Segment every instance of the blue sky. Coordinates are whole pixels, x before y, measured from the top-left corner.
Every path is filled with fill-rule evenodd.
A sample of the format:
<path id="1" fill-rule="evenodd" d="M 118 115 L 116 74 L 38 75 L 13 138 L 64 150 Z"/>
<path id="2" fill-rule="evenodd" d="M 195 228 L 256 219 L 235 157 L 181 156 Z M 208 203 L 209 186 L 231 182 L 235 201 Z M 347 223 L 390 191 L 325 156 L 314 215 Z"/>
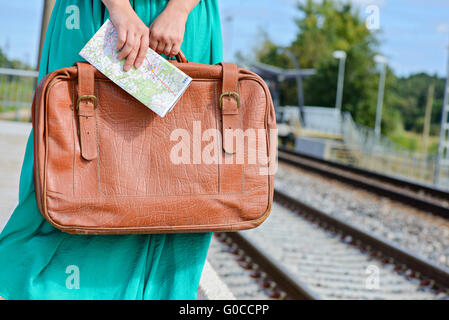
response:
<path id="1" fill-rule="evenodd" d="M 365 9 L 370 5 L 375 5 L 379 7 L 381 49 L 381 53 L 388 57 L 389 63 L 397 74 L 402 75 L 423 71 L 445 75 L 447 48 L 449 41 L 449 0 L 350 0 L 360 8 L 360 12 L 366 16 Z M 281 45 L 286 45 L 295 37 L 296 29 L 293 19 L 300 15 L 295 7 L 297 0 L 218 0 L 220 5 L 223 29 L 225 60 L 231 61 L 236 51 L 240 50 L 247 54 L 251 53 L 260 40 L 260 29 L 265 30 L 273 41 Z M 43 0 L 0 0 L 0 46 L 7 49 L 9 56 L 36 64 L 40 30 L 40 22 Z M 226 18 L 232 17 L 231 22 Z"/>

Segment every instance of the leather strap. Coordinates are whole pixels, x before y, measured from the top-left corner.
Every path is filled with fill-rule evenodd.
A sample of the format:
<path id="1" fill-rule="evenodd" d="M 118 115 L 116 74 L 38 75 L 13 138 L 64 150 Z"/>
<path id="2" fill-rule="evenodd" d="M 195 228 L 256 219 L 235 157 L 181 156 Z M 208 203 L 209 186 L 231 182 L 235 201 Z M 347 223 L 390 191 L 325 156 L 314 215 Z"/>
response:
<path id="1" fill-rule="evenodd" d="M 239 107 L 240 101 L 238 83 L 238 70 L 236 64 L 222 62 L 221 64 L 223 69 L 222 86 L 222 92 L 219 100 L 222 116 L 223 148 L 225 152 L 232 154 L 235 153 L 236 147 L 236 143 L 234 143 L 233 132 L 237 129 L 241 129 L 241 118 L 239 114 Z M 226 132 L 230 133 L 227 136 Z"/>
<path id="2" fill-rule="evenodd" d="M 78 62 L 77 64 L 78 72 L 78 98 L 76 104 L 77 113 L 78 113 L 80 133 L 80 145 L 82 157 L 86 160 L 92 160 L 97 158 L 97 141 L 96 116 L 96 111 L 97 99 L 95 95 L 94 84 L 94 74 L 95 70 L 90 64 Z"/>
<path id="3" fill-rule="evenodd" d="M 222 92 L 220 96 L 220 105 L 222 117 L 222 144 L 224 152 L 224 156 L 223 163 L 220 167 L 220 193 L 240 193 L 243 189 L 243 168 L 242 159 L 237 158 L 242 156 L 236 153 L 236 144 L 244 141 L 237 141 L 239 133 L 234 130 L 242 129 L 242 121 L 239 108 L 240 103 L 238 79 L 238 70 L 236 65 L 232 63 L 226 63 L 222 62 Z"/>

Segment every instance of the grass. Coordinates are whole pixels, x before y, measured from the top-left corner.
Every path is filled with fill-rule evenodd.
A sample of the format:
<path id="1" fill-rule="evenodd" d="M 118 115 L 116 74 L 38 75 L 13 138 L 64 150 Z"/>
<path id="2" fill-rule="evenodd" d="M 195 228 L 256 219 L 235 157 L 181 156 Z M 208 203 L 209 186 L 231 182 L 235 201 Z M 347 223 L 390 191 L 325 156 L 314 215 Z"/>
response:
<path id="1" fill-rule="evenodd" d="M 409 150 L 416 151 L 421 151 L 423 148 L 423 139 L 422 135 L 417 133 L 403 130 L 397 130 L 399 131 L 386 135 L 396 143 L 401 146 Z M 429 136 L 428 141 L 427 149 L 426 151 L 431 154 L 436 154 L 438 149 L 438 136 Z"/>

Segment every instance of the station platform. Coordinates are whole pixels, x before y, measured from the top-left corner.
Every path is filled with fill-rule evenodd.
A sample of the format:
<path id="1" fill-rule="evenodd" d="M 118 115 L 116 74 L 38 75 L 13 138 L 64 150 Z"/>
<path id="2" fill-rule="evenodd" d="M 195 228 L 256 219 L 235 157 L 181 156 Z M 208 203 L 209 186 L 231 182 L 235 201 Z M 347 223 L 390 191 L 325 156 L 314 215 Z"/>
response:
<path id="1" fill-rule="evenodd" d="M 0 232 L 4 227 L 17 203 L 19 186 L 20 172 L 25 151 L 26 143 L 31 130 L 31 124 L 0 120 L 0 194 Z M 235 297 L 227 286 L 220 278 L 210 263 L 206 261 L 203 271 L 198 292 L 198 300 L 235 300 Z"/>
<path id="2" fill-rule="evenodd" d="M 31 130 L 31 123 L 26 123 L 16 122 L 0 120 L 0 191 L 0 230 L 2 230 L 17 203 L 19 186 L 20 172 L 25 151 L 26 143 Z"/>

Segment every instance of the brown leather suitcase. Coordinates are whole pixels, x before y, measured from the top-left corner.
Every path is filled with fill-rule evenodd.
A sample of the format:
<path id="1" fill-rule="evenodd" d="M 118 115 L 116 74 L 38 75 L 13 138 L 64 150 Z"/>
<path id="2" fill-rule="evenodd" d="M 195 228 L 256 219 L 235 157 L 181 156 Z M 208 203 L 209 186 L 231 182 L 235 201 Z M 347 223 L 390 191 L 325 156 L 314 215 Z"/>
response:
<path id="1" fill-rule="evenodd" d="M 277 140 L 274 108 L 268 88 L 262 79 L 254 73 L 229 63 L 210 65 L 188 62 L 180 55 L 175 65 L 194 79 L 192 83 L 170 113 L 161 118 L 120 88 L 89 64 L 81 63 L 52 72 L 40 81 L 33 102 L 33 121 L 36 198 L 40 212 L 55 227 L 68 233 L 87 234 L 175 233 L 184 232 L 233 231 L 256 227 L 268 217 L 272 206 Z"/>

